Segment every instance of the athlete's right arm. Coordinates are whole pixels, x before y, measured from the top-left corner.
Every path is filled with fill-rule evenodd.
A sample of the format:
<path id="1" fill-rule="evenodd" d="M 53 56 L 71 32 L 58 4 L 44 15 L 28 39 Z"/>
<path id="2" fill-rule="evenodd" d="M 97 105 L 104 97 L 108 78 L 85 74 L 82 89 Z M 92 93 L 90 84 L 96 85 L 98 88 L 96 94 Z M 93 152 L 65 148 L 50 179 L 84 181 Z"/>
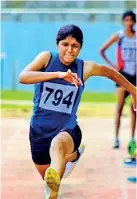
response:
<path id="1" fill-rule="evenodd" d="M 19 76 L 19 82 L 23 84 L 34 84 L 40 82 L 44 82 L 53 79 L 60 78 L 73 84 L 75 84 L 75 86 L 80 86 L 78 85 L 82 84 L 79 79 L 77 75 L 78 74 L 73 73 L 69 70 L 66 72 L 56 71 L 58 72 L 44 72 L 40 71 L 43 67 L 47 67 L 48 64 L 51 56 L 50 52 L 45 51 L 43 52 L 42 52 L 35 57 L 35 59 L 22 70 Z"/>
<path id="2" fill-rule="evenodd" d="M 58 76 L 59 75 L 55 72 L 56 73 L 47 73 L 40 71 L 42 68 L 47 66 L 50 59 L 50 55 L 51 56 L 49 52 L 45 51 L 40 53 L 34 58 L 34 60 L 25 67 L 21 72 L 19 76 L 19 82 L 23 84 L 33 84 L 39 82 L 43 82 L 50 79 L 57 78 Z"/>
<path id="3" fill-rule="evenodd" d="M 117 67 L 113 64 L 112 63 L 107 57 L 105 54 L 105 51 L 114 43 L 118 42 L 119 39 L 118 34 L 115 34 L 111 36 L 104 44 L 101 48 L 100 50 L 100 54 L 107 63 L 114 68 L 117 69 Z"/>

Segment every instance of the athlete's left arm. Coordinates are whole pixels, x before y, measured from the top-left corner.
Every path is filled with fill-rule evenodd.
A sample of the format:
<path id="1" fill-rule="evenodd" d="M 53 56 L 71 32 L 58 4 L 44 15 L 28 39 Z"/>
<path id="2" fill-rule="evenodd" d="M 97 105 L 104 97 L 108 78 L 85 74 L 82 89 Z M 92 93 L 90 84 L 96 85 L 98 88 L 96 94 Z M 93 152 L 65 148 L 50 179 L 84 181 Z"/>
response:
<path id="1" fill-rule="evenodd" d="M 92 76 L 100 76 L 108 78 L 112 80 L 117 83 L 123 87 L 131 94 L 132 94 L 133 97 L 136 98 L 136 87 L 129 82 L 126 78 L 117 71 L 115 69 L 111 68 L 98 64 L 94 62 L 85 62 L 84 67 L 84 80 L 87 81 L 85 80 Z"/>

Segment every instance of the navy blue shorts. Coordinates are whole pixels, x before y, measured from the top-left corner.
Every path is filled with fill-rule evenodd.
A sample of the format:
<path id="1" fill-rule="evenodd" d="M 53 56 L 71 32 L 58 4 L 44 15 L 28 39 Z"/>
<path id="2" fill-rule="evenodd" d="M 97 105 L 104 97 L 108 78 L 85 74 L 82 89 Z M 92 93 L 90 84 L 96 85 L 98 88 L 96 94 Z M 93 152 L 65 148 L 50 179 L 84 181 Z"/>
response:
<path id="1" fill-rule="evenodd" d="M 40 138 L 39 133 L 34 130 L 36 129 L 34 129 L 30 126 L 29 138 L 30 142 L 31 152 L 32 159 L 35 164 L 42 165 L 50 164 L 51 160 L 50 155 L 49 153 L 51 144 L 53 137 L 45 138 Z M 82 137 L 82 133 L 80 128 L 77 124 L 74 129 L 66 129 L 62 130 L 68 132 L 72 138 L 74 143 L 74 151 L 76 151 L 80 145 Z"/>

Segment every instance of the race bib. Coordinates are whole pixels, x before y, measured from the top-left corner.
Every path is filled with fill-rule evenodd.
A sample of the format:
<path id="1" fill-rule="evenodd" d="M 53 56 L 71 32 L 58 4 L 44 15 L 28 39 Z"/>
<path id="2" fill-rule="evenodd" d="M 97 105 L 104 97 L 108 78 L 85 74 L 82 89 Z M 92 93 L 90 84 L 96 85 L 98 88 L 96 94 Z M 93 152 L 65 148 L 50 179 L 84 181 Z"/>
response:
<path id="1" fill-rule="evenodd" d="M 56 111 L 64 113 L 68 113 L 71 114 L 74 103 L 78 89 L 74 86 L 64 85 L 55 83 L 45 82 L 44 82 L 42 95 L 41 96 L 39 107 L 43 108 L 44 109 Z"/>

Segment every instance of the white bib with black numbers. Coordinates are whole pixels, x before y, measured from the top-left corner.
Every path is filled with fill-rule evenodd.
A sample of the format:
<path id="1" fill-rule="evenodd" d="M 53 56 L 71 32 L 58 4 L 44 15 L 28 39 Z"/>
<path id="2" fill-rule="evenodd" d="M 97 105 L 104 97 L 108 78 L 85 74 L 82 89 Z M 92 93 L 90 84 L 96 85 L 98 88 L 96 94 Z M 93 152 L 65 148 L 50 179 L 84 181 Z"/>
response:
<path id="1" fill-rule="evenodd" d="M 71 114 L 74 103 L 78 90 L 79 89 L 74 86 L 60 84 L 47 82 L 44 82 L 43 86 L 43 90 L 40 101 L 39 107 L 44 109 L 51 110 L 59 112 Z"/>

